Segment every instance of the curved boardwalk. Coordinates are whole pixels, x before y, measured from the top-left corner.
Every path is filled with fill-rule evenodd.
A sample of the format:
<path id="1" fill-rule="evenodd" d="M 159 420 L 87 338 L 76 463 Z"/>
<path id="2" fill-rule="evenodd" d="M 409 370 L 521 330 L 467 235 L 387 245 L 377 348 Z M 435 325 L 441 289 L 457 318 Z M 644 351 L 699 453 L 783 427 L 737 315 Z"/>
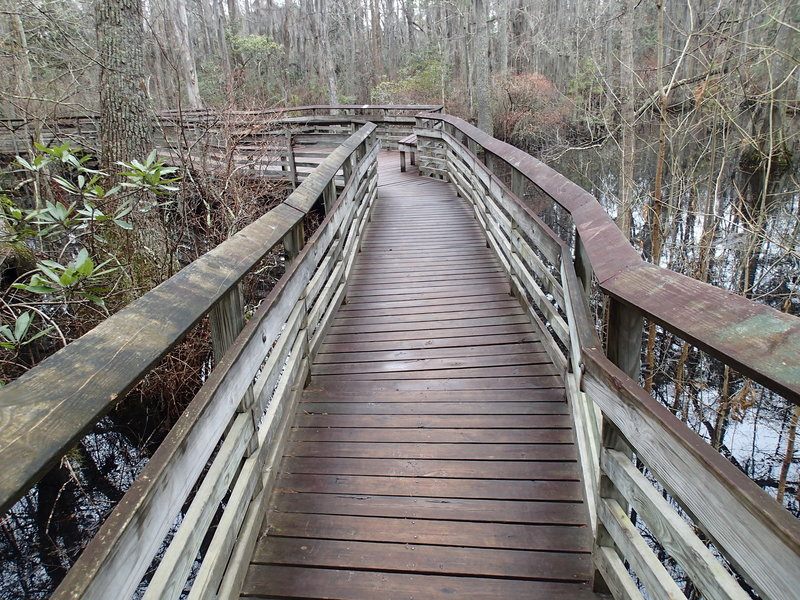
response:
<path id="1" fill-rule="evenodd" d="M 242 598 L 420 599 L 590 599 L 591 542 L 569 414 L 562 383 L 518 301 L 509 294 L 509 281 L 485 240 L 468 204 L 456 196 L 452 186 L 416 175 L 416 169 L 400 174 L 396 155 L 381 155 L 379 196 L 348 290 L 348 302 L 341 307 L 314 362 L 311 382 L 299 406 L 264 526 L 242 592 Z"/>

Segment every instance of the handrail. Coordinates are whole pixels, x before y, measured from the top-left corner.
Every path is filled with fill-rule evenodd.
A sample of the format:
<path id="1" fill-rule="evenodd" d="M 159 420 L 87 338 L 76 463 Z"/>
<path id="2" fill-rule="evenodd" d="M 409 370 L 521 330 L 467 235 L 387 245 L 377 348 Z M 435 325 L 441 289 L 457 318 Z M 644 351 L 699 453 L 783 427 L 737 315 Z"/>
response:
<path id="1" fill-rule="evenodd" d="M 443 105 L 374 105 L 368 104 L 360 105 L 353 104 L 349 105 L 307 105 L 292 107 L 284 107 L 265 109 L 243 110 L 225 110 L 224 114 L 230 116 L 243 116 L 278 115 L 290 113 L 310 113 L 314 116 L 321 111 L 326 111 L 329 115 L 333 111 L 345 110 L 350 111 L 354 114 L 367 114 L 373 111 L 404 111 L 413 116 L 421 112 L 434 113 L 443 111 Z M 163 119 L 174 117 L 180 117 L 189 118 L 203 116 L 210 116 L 219 117 L 222 113 L 219 109 L 207 108 L 205 109 L 175 109 L 160 111 L 157 115 Z M 62 122 L 85 120 L 90 121 L 99 120 L 99 114 L 80 114 L 56 117 L 53 121 Z M 0 119 L 0 123 L 9 124 L 16 123 L 20 126 L 33 121 L 31 118 L 8 117 Z"/>
<path id="2" fill-rule="evenodd" d="M 82 436 L 144 377 L 151 367 L 173 347 L 204 316 L 277 244 L 302 222 L 309 206 L 309 198 L 324 194 L 329 182 L 313 177 L 308 179 L 281 204 L 86 334 L 0 390 L 0 459 L 4 465 L 0 473 L 0 512 L 4 512 L 17 500 Z M 322 162 L 327 175 L 340 169 L 360 147 L 362 154 L 376 127 L 368 123 Z"/>
<path id="3" fill-rule="evenodd" d="M 576 184 L 525 152 L 490 136 L 466 122 L 450 115 L 426 113 L 417 116 L 420 120 L 450 125 L 497 159 L 505 162 L 571 214 L 580 242 L 602 290 L 791 401 L 800 405 L 800 368 L 796 362 L 800 352 L 800 319 L 724 290 L 643 261 L 595 198 Z"/>
<path id="4" fill-rule="evenodd" d="M 544 333 L 543 343 L 554 363 L 561 366 L 574 423 L 591 523 L 596 527 L 595 564 L 615 598 L 642 598 L 623 561 L 628 563 L 653 598 L 684 598 L 683 594 L 629 519 L 626 507 L 631 507 L 706 598 L 744 600 L 749 596 L 686 521 L 631 461 L 632 453 L 649 468 L 650 473 L 762 597 L 776 600 L 792 596 L 800 586 L 800 574 L 796 567 L 800 551 L 800 522 L 639 386 L 603 354 L 583 286 L 575 271 L 570 250 L 492 170 L 494 156 L 480 155 L 485 148 L 460 137 L 461 130 L 417 128 L 420 168 L 436 176 L 446 176 L 472 204 L 492 246 L 511 277 L 512 287 Z M 601 441 L 599 416 L 603 421 Z"/>

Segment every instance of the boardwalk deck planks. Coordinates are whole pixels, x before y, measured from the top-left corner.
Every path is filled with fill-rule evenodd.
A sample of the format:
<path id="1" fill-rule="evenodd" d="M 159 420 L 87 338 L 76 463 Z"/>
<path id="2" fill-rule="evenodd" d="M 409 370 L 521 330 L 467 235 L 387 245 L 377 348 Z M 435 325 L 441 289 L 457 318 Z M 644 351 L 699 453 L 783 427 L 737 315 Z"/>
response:
<path id="1" fill-rule="evenodd" d="M 445 183 L 418 178 L 412 167 L 401 176 L 391 171 L 391 185 L 382 185 L 389 166 L 381 156 L 379 195 L 346 291 L 348 300 L 338 311 L 311 367 L 312 379 L 298 407 L 261 536 L 244 583 L 242 598 L 374 598 L 388 593 L 389 597 L 436 598 L 454 594 L 468 598 L 591 598 L 591 543 L 571 420 L 562 381 L 518 300 L 511 295 L 509 281 L 468 205 Z"/>

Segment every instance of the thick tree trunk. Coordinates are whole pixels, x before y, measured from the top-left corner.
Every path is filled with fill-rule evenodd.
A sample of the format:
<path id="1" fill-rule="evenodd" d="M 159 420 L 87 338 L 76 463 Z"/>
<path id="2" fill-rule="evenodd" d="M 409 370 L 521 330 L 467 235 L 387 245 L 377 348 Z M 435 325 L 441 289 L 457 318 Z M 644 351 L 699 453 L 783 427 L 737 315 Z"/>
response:
<path id="1" fill-rule="evenodd" d="M 202 108 L 202 101 L 199 90 L 197 76 L 194 51 L 189 36 L 189 25 L 185 0 L 172 0 L 172 6 L 174 13 L 170 20 L 172 26 L 176 49 L 179 54 L 181 82 L 185 93 L 187 108 L 192 109 Z"/>
<path id="2" fill-rule="evenodd" d="M 151 118 L 148 105 L 143 67 L 143 28 L 141 0 L 95 0 L 97 44 L 100 66 L 100 116 L 101 162 L 104 168 L 113 173 L 120 170 L 117 162 L 145 158 L 151 147 Z"/>
<path id="3" fill-rule="evenodd" d="M 476 70 L 476 99 L 478 118 L 478 127 L 488 134 L 493 136 L 493 129 L 491 109 L 491 97 L 489 55 L 489 44 L 487 28 L 487 12 L 484 0 L 474 0 L 476 27 L 475 41 L 473 48 L 475 52 Z"/>

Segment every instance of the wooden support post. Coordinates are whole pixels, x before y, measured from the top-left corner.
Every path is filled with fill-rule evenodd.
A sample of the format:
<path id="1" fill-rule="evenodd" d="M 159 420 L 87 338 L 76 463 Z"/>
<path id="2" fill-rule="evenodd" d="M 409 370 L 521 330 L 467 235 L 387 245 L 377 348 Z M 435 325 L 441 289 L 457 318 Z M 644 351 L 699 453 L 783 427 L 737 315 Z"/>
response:
<path id="1" fill-rule="evenodd" d="M 332 178 L 329 183 L 325 188 L 323 192 L 323 201 L 325 212 L 327 215 L 331 208 L 336 201 L 337 195 L 336 187 L 335 178 Z"/>
<path id="2" fill-rule="evenodd" d="M 244 327 L 244 302 L 240 283 L 229 290 L 217 304 L 211 309 L 209 316 L 215 360 L 217 364 L 224 354 Z"/>
<path id="3" fill-rule="evenodd" d="M 525 179 L 523 175 L 518 171 L 515 168 L 512 172 L 512 190 L 513 194 L 519 198 L 524 200 L 525 184 Z"/>
<path id="4" fill-rule="evenodd" d="M 293 189 L 296 189 L 298 184 L 298 180 L 293 149 L 292 138 L 291 133 L 287 133 L 287 160 L 289 164 L 290 178 L 291 183 Z"/>
<path id="5" fill-rule="evenodd" d="M 291 261 L 299 254 L 303 247 L 305 242 L 304 220 L 301 219 L 283 239 L 283 244 L 287 262 Z"/>
<path id="6" fill-rule="evenodd" d="M 575 236 L 575 252 L 574 267 L 576 274 L 587 297 L 589 297 L 591 293 L 593 270 L 584 246 L 580 237 L 576 231 Z"/>
<path id="7" fill-rule="evenodd" d="M 349 182 L 352 176 L 353 168 L 353 164 L 352 160 L 354 156 L 351 154 L 343 164 L 342 167 L 345 185 Z"/>
<path id="8" fill-rule="evenodd" d="M 641 352 L 643 329 L 643 317 L 637 310 L 612 298 L 609 302 L 608 331 L 606 353 L 609 359 L 636 382 L 639 382 L 641 362 Z"/>
<path id="9" fill-rule="evenodd" d="M 406 172 L 406 161 L 405 150 L 400 150 L 400 171 L 402 172 Z"/>

